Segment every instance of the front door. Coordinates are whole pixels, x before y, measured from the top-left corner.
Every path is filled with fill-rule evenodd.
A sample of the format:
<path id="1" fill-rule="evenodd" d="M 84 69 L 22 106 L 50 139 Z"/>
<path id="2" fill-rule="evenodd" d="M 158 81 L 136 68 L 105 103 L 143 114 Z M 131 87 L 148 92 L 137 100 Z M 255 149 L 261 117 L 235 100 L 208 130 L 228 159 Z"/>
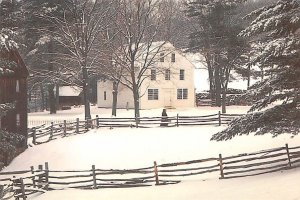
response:
<path id="1" fill-rule="evenodd" d="M 172 107 L 172 89 L 170 88 L 165 88 L 163 89 L 164 101 L 164 107 Z"/>

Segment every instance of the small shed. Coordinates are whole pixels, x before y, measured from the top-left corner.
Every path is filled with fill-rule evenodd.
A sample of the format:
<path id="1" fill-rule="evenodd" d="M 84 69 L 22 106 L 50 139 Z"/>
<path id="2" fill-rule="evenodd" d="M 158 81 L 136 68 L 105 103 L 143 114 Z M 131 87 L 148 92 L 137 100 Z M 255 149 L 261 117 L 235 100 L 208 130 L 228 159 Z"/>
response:
<path id="1" fill-rule="evenodd" d="M 4 117 L 0 118 L 0 128 L 5 130 L 23 135 L 27 139 L 27 78 L 29 74 L 24 62 L 19 53 L 16 47 L 9 42 L 10 41 L 5 41 L 5 37 L 0 34 L 0 104 L 9 103 L 14 103 L 14 109 L 9 110 Z"/>
<path id="2" fill-rule="evenodd" d="M 82 88 L 81 88 L 77 86 L 60 86 L 59 89 L 59 102 L 60 108 L 62 108 L 68 106 L 75 106 L 82 105 L 83 103 L 82 92 Z"/>

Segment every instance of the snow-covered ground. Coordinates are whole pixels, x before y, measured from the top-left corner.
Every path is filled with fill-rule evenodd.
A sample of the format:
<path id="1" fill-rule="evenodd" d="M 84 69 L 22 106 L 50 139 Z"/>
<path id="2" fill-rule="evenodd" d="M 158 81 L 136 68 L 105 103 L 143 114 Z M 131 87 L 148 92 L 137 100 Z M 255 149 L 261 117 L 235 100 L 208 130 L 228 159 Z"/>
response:
<path id="1" fill-rule="evenodd" d="M 42 124 L 47 121 L 61 121 L 65 120 L 74 121 L 78 118 L 83 121 L 84 115 L 83 106 L 80 107 L 74 107 L 70 110 L 60 110 L 55 114 L 49 114 L 49 111 L 29 113 L 28 117 L 29 125 L 38 125 Z M 218 107 L 211 107 L 207 106 L 205 107 L 186 108 L 178 109 L 168 109 L 167 112 L 168 116 L 175 116 L 178 114 L 181 116 L 196 116 L 214 114 L 216 114 L 222 109 Z M 96 107 L 98 106 L 91 106 L 91 112 L 92 118 L 95 118 L 97 114 L 100 117 L 111 117 L 111 109 L 101 108 Z M 227 106 L 227 113 L 232 114 L 241 114 L 246 113 L 249 107 L 245 106 Z M 162 108 L 161 109 L 141 110 L 141 117 L 157 117 L 161 116 Z M 125 109 L 117 109 L 117 117 L 134 117 L 134 110 L 132 109 L 127 110 Z"/>
<path id="2" fill-rule="evenodd" d="M 228 180 L 189 181 L 174 185 L 138 188 L 122 189 L 109 189 L 87 190 L 73 190 L 51 191 L 32 199 L 36 200 L 53 200 L 57 199 L 72 200 L 97 200 L 101 199 L 112 200 L 197 200 L 201 199 L 210 200 L 285 200 L 300 200 L 300 194 L 299 186 L 300 180 L 300 170 L 291 170 L 280 173 L 275 173 L 271 174 L 245 178 Z"/>
<path id="3" fill-rule="evenodd" d="M 31 147 L 15 159 L 4 171 L 22 170 L 48 162 L 51 170 L 67 170 L 90 169 L 93 164 L 102 169 L 126 169 L 153 166 L 153 160 L 160 164 L 213 157 L 217 157 L 220 152 L 224 156 L 278 147 L 282 147 L 287 143 L 291 146 L 300 146 L 300 136 L 291 137 L 283 134 L 273 139 L 270 135 L 258 136 L 253 135 L 237 137 L 229 141 L 220 142 L 210 141 L 211 135 L 226 127 L 210 126 L 196 126 L 192 127 L 156 128 L 143 129 L 129 128 L 102 129 L 93 130 L 85 134 L 58 139 L 45 144 Z M 281 172 L 244 178 L 225 180 L 219 180 L 218 172 L 196 178 L 186 179 L 177 185 L 157 186 L 138 188 L 83 190 L 66 189 L 59 191 L 52 191 L 30 198 L 34 200 L 68 199 L 77 200 L 91 200 L 102 199 L 119 200 L 123 199 L 140 200 L 168 199 L 172 200 L 225 199 L 279 199 L 300 199 L 300 168 Z M 178 113 L 184 115 L 203 115 L 219 111 L 209 107 L 180 110 L 168 110 L 169 117 Z M 83 115 L 79 108 L 69 111 L 65 111 L 59 114 L 62 118 L 68 115 Z M 160 116 L 161 109 L 156 110 L 142 111 L 144 116 Z M 229 113 L 244 113 L 248 108 L 240 107 L 229 107 Z M 92 108 L 93 115 L 101 111 L 101 115 L 105 115 L 105 109 Z M 36 113 L 31 116 L 49 118 L 49 114 L 43 113 Z M 128 116 L 133 112 L 124 110 L 119 112 L 120 116 Z M 110 116 L 110 110 L 107 110 L 106 116 Z"/>

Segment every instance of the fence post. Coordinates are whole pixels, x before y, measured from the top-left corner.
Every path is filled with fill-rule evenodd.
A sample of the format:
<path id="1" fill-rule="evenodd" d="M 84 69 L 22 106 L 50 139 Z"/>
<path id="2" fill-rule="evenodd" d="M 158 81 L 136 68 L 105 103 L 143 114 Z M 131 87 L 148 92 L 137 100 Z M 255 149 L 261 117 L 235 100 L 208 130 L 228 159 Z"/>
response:
<path id="1" fill-rule="evenodd" d="M 89 125 L 89 126 L 92 130 L 94 128 L 93 124 L 93 120 L 92 119 L 88 119 Z"/>
<path id="2" fill-rule="evenodd" d="M 159 185 L 159 181 L 158 172 L 157 163 L 158 162 L 154 161 L 154 166 L 155 180 L 156 184 L 154 185 Z"/>
<path id="3" fill-rule="evenodd" d="M 49 184 L 49 166 L 48 162 L 45 162 L 45 180 L 46 182 L 45 189 L 48 190 Z"/>
<path id="4" fill-rule="evenodd" d="M 67 127 L 66 124 L 66 120 L 64 120 L 63 124 L 64 122 L 63 131 L 64 136 L 66 136 L 66 131 Z"/>
<path id="5" fill-rule="evenodd" d="M 177 114 L 176 122 L 176 126 L 179 127 L 179 114 Z"/>
<path id="6" fill-rule="evenodd" d="M 32 143 L 35 144 L 36 144 L 36 130 L 37 129 L 33 128 L 32 138 L 33 137 Z"/>
<path id="7" fill-rule="evenodd" d="M 22 197 L 20 197 L 24 199 L 22 200 L 26 200 L 27 196 L 25 194 L 25 187 L 23 179 L 24 178 L 20 178 L 21 189 Z"/>
<path id="8" fill-rule="evenodd" d="M 222 154 L 219 154 L 219 159 L 220 173 L 221 177 L 219 178 L 222 179 L 224 178 L 224 174 L 223 169 L 224 171 L 223 165 Z"/>
<path id="9" fill-rule="evenodd" d="M 95 165 L 92 165 L 92 169 L 93 183 L 93 189 L 96 189 L 97 188 L 96 175 L 95 169 Z"/>
<path id="10" fill-rule="evenodd" d="M 97 130 L 99 127 L 99 117 L 100 116 L 96 115 L 96 122 Z"/>
<path id="11" fill-rule="evenodd" d="M 79 134 L 79 118 L 76 118 L 76 134 Z"/>
<path id="12" fill-rule="evenodd" d="M 89 129 L 88 123 L 88 119 L 86 119 L 85 122 L 85 128 L 87 132 Z"/>
<path id="13" fill-rule="evenodd" d="M 42 182 L 42 175 L 38 175 L 38 188 L 41 188 Z M 38 165 L 38 167 L 39 171 L 43 171 L 43 165 Z"/>
<path id="14" fill-rule="evenodd" d="M 285 145 L 286 148 L 288 159 L 290 169 L 292 167 L 291 162 L 289 150 L 288 144 Z"/>
<path id="15" fill-rule="evenodd" d="M 137 118 L 135 118 L 136 124 L 136 128 L 140 127 L 139 126 L 139 119 Z"/>
<path id="16" fill-rule="evenodd" d="M 219 110 L 218 114 L 219 126 L 221 126 L 221 112 Z"/>
<path id="17" fill-rule="evenodd" d="M 0 197 L 4 197 L 4 185 L 0 185 Z"/>
<path id="18" fill-rule="evenodd" d="M 35 180 L 35 176 L 32 178 L 33 185 L 34 189 L 36 187 Z M 34 176 L 34 167 L 32 165 L 30 168 L 31 172 L 31 174 L 33 174 Z"/>
<path id="19" fill-rule="evenodd" d="M 50 135 L 50 141 L 52 139 L 53 135 L 53 131 L 54 127 L 53 129 L 54 124 L 55 123 L 51 122 L 51 126 Z"/>

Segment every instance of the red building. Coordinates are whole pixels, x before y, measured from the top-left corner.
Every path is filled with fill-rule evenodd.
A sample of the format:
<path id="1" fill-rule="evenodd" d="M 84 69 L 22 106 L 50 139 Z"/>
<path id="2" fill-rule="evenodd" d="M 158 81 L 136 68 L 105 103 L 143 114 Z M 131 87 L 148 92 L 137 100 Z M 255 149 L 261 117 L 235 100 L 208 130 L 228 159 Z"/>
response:
<path id="1" fill-rule="evenodd" d="M 20 55 L 16 49 L 6 50 L 8 49 L 1 49 L 0 54 L 0 104 L 5 103 L 14 103 L 14 109 L 8 111 L 6 115 L 0 119 L 0 128 L 5 130 L 23 135 L 27 138 L 27 83 L 28 71 Z"/>

